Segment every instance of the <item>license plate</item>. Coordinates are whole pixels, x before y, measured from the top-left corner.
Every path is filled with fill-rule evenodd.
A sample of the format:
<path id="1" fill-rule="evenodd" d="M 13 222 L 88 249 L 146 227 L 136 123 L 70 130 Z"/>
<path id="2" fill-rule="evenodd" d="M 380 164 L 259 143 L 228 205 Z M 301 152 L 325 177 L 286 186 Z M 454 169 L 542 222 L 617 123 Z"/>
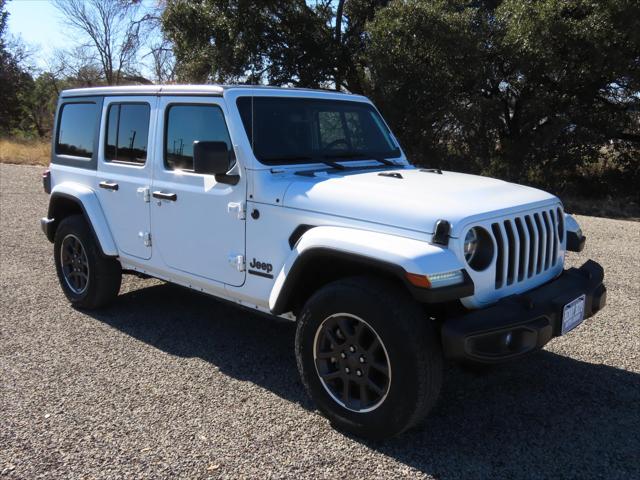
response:
<path id="1" fill-rule="evenodd" d="M 563 309 L 562 326 L 562 335 L 566 334 L 580 324 L 584 320 L 585 300 L 586 297 L 583 293 L 583 295 L 565 305 Z"/>

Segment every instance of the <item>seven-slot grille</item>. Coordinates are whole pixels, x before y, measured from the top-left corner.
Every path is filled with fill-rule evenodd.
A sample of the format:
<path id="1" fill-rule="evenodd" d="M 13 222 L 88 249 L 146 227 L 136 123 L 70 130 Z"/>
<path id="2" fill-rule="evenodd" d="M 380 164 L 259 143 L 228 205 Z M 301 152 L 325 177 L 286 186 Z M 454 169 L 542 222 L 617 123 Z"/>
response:
<path id="1" fill-rule="evenodd" d="M 495 287 L 497 289 L 525 280 L 542 273 L 555 266 L 557 261 L 558 253 L 564 233 L 563 211 L 555 207 L 493 223 L 491 227 L 496 243 L 497 249 Z"/>

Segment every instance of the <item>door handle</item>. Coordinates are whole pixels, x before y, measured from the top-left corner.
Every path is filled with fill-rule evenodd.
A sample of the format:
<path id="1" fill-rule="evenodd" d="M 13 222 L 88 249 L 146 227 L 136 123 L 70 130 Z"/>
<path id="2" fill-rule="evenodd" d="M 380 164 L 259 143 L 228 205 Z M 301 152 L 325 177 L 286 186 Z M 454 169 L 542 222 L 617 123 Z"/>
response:
<path id="1" fill-rule="evenodd" d="M 177 199 L 177 194 L 175 193 L 167 193 L 160 191 L 154 191 L 152 194 L 153 197 L 159 199 L 163 200 L 176 201 Z"/>
<path id="2" fill-rule="evenodd" d="M 115 191 L 117 191 L 119 188 L 118 184 L 114 182 L 102 181 L 99 183 L 99 187 L 105 189 Z"/>

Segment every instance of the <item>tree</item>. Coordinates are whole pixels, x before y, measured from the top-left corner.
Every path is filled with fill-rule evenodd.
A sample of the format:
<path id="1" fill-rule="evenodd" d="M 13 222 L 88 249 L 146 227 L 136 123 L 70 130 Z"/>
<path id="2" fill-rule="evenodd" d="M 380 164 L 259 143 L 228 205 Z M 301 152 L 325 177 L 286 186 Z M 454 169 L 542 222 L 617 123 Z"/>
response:
<path id="1" fill-rule="evenodd" d="M 32 81 L 31 77 L 28 71 L 21 66 L 20 62 L 21 58 L 20 50 L 19 48 L 18 55 L 10 50 L 6 37 L 6 30 L 8 14 L 5 8 L 6 3 L 5 0 L 0 0 L 0 114 L 0 133 L 5 133 L 9 132 L 13 129 L 19 127 L 24 120 L 25 115 L 24 106 L 21 98 L 28 89 Z"/>
<path id="2" fill-rule="evenodd" d="M 198 81 L 262 83 L 308 87 L 330 87 L 363 92 L 363 76 L 362 53 L 366 38 L 365 25 L 372 18 L 375 11 L 389 2 L 382 0 L 329 0 L 310 2 L 303 0 L 265 0 L 258 2 L 243 0 L 202 0 L 195 2 L 180 0 L 169 0 L 162 19 L 164 32 L 174 44 L 181 80 Z"/>
<path id="3" fill-rule="evenodd" d="M 559 189 L 567 179 L 576 180 L 578 169 L 600 160 L 602 147 L 609 142 L 635 142 L 639 141 L 630 110 L 637 109 L 640 101 L 640 34 L 637 28 L 640 6 L 632 0 L 563 0 L 468 2 L 449 0 L 422 2 L 414 0 L 394 3 L 379 11 L 368 27 L 369 41 L 365 49 L 371 76 L 371 94 L 382 107 L 415 160 L 436 165 L 462 165 L 465 169 Z M 638 159 L 627 173 L 638 176 Z"/>
<path id="4" fill-rule="evenodd" d="M 140 2 L 136 0 L 54 0 L 55 5 L 64 17 L 64 21 L 74 30 L 82 35 L 87 42 L 80 47 L 90 54 L 90 58 L 100 67 L 105 83 L 109 85 L 117 85 L 125 82 L 150 83 L 147 79 L 142 76 L 136 67 L 142 37 L 145 32 L 146 23 L 149 18 L 145 15 L 139 15 Z"/>
<path id="5" fill-rule="evenodd" d="M 26 99 L 25 104 L 32 127 L 37 135 L 41 138 L 47 137 L 51 134 L 56 106 L 62 82 L 49 72 L 44 72 L 35 79 Z"/>
<path id="6" fill-rule="evenodd" d="M 301 86 L 321 86 L 330 76 L 330 51 L 326 47 L 331 44 L 331 35 L 325 27 L 326 13 L 323 8 L 310 6 L 303 0 L 282 1 L 266 0 L 256 3 L 246 0 L 203 0 L 196 2 L 174 0 L 168 2 L 163 18 L 163 30 L 174 45 L 181 80 L 226 82 L 241 81 L 256 83 L 264 81 L 277 85 L 290 84 Z"/>
<path id="7" fill-rule="evenodd" d="M 155 82 L 161 84 L 172 83 L 175 81 L 176 73 L 176 66 L 175 57 L 173 53 L 173 48 L 171 43 L 167 38 L 163 38 L 158 41 L 150 45 L 150 52 L 145 56 L 151 59 L 151 68 Z"/>

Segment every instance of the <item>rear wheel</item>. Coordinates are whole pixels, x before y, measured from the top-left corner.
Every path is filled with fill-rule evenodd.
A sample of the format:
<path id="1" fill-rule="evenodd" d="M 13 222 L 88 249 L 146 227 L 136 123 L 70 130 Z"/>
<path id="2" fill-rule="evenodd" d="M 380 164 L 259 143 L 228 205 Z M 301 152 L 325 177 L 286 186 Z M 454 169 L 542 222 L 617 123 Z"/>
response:
<path id="1" fill-rule="evenodd" d="M 113 300 L 119 292 L 121 281 L 121 267 L 117 260 L 103 255 L 90 229 L 83 216 L 79 215 L 73 215 L 62 220 L 56 231 L 54 245 L 54 256 L 57 274 L 62 288 L 69 301 L 76 307 L 86 309 L 93 309 L 105 306 Z"/>
<path id="2" fill-rule="evenodd" d="M 436 333 L 421 309 L 405 291 L 392 283 L 368 277 L 355 277 L 331 283 L 314 294 L 304 307 L 299 317 L 296 338 L 296 356 L 303 383 L 321 411 L 338 428 L 366 438 L 379 439 L 396 435 L 417 424 L 426 416 L 438 398 L 442 376 L 442 355 Z"/>

